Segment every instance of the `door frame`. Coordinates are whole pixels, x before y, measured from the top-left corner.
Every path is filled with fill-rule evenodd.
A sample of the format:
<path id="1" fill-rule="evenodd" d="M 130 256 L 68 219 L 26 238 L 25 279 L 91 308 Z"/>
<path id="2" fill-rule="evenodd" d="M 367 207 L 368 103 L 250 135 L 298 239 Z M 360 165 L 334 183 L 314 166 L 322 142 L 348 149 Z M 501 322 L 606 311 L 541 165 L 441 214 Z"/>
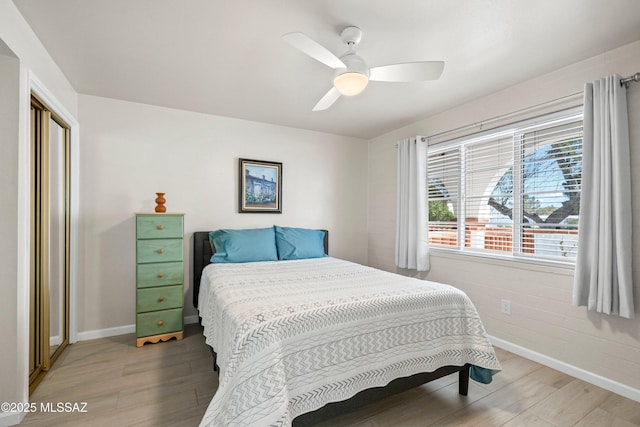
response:
<path id="1" fill-rule="evenodd" d="M 69 287 L 70 291 L 69 298 L 69 343 L 78 342 L 78 298 L 77 294 L 78 288 L 78 246 L 79 188 L 79 123 L 30 70 L 29 75 L 30 98 L 31 92 L 70 127 L 70 149 L 69 164 L 70 174 L 69 191 L 70 203 L 69 270 Z"/>
<path id="2" fill-rule="evenodd" d="M 70 172 L 69 195 L 70 199 L 69 256 L 69 344 L 78 342 L 78 311 L 79 205 L 79 184 L 80 164 L 79 160 L 80 140 L 80 130 L 78 121 L 32 71 L 21 65 L 20 102 L 19 146 L 18 197 L 18 249 L 18 285 L 17 305 L 18 339 L 18 372 L 23 372 L 21 388 L 24 402 L 29 402 L 29 336 L 30 308 L 30 213 L 32 209 L 31 200 L 31 180 L 30 117 L 31 96 L 34 95 L 44 103 L 70 127 L 70 155 L 69 164 Z"/>

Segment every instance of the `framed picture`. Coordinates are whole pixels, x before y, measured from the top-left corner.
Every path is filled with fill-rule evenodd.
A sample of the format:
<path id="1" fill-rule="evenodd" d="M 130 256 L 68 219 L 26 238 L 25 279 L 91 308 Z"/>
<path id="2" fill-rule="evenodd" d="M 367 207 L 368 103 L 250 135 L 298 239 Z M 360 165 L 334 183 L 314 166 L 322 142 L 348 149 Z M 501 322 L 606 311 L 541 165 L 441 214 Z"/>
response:
<path id="1" fill-rule="evenodd" d="M 282 213 L 282 163 L 244 159 L 239 159 L 239 213 Z"/>

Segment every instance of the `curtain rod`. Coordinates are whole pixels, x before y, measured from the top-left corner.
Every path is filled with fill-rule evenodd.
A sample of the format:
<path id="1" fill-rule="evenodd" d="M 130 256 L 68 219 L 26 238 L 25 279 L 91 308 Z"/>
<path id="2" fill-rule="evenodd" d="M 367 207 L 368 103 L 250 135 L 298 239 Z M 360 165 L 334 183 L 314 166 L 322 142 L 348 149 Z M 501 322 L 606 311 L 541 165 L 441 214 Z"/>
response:
<path id="1" fill-rule="evenodd" d="M 541 108 L 547 107 L 556 103 L 569 100 L 574 97 L 582 96 L 584 92 L 578 92 L 573 94 L 572 94 L 549 101 L 515 111 L 483 121 L 471 124 L 458 128 L 431 135 L 427 137 L 422 137 L 423 141 L 430 139 L 441 137 L 477 127 L 482 127 L 493 122 L 504 120 L 504 119 Z M 621 86 L 629 87 L 630 83 L 635 82 L 640 82 L 640 72 L 638 72 L 633 75 L 626 78 L 622 78 L 620 81 Z"/>
<path id="2" fill-rule="evenodd" d="M 584 92 L 578 92 L 558 98 L 511 112 L 482 121 L 463 126 L 458 128 L 423 137 L 423 141 L 428 139 L 439 138 L 452 134 L 458 133 L 470 129 L 480 127 L 480 129 L 490 123 L 501 121 L 514 116 L 534 111 L 538 109 L 548 107 L 554 104 L 564 102 L 574 98 L 582 97 Z"/>
<path id="3" fill-rule="evenodd" d="M 629 87 L 630 83 L 635 82 L 640 82 L 640 72 L 638 72 L 633 75 L 629 77 L 621 79 L 620 81 L 620 85 L 623 86 L 623 85 L 627 88 Z"/>
<path id="4" fill-rule="evenodd" d="M 423 142 L 429 139 L 438 138 L 470 129 L 478 127 L 482 128 L 484 126 L 491 123 L 503 120 L 510 117 L 529 112 L 534 111 L 537 109 L 547 107 L 556 103 L 567 101 L 572 98 L 583 95 L 583 92 L 578 92 L 569 95 L 518 110 L 499 116 L 479 122 L 474 123 L 454 129 L 431 135 L 427 137 L 422 137 Z M 622 78 L 620 81 L 621 86 L 623 85 L 628 88 L 631 82 L 640 82 L 640 72 L 638 72 L 633 75 L 626 78 Z"/>

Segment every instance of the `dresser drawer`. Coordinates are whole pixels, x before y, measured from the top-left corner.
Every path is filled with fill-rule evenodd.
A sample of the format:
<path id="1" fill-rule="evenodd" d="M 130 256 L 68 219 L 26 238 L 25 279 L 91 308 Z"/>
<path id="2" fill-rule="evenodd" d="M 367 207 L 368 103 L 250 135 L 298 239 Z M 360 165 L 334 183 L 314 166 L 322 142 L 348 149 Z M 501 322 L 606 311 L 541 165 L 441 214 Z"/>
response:
<path id="1" fill-rule="evenodd" d="M 183 284 L 184 282 L 184 277 L 183 262 L 168 262 L 166 263 L 150 263 L 137 265 L 136 278 L 137 288 L 143 288 L 172 285 Z"/>
<path id="2" fill-rule="evenodd" d="M 183 304 L 183 288 L 181 284 L 176 286 L 168 286 L 156 288 L 137 289 L 136 306 L 138 313 L 162 310 L 173 308 L 181 308 Z"/>
<path id="3" fill-rule="evenodd" d="M 177 215 L 149 214 L 151 215 L 138 215 L 136 223 L 136 231 L 138 239 L 183 238 L 183 216 Z"/>
<path id="4" fill-rule="evenodd" d="M 137 240 L 137 263 L 152 263 L 178 261 L 183 261 L 183 239 L 152 239 L 150 240 Z"/>
<path id="5" fill-rule="evenodd" d="M 137 314 L 136 331 L 137 337 L 142 337 L 155 335 L 178 331 L 181 331 L 183 326 L 182 309 L 178 308 L 179 309 L 173 309 Z"/>

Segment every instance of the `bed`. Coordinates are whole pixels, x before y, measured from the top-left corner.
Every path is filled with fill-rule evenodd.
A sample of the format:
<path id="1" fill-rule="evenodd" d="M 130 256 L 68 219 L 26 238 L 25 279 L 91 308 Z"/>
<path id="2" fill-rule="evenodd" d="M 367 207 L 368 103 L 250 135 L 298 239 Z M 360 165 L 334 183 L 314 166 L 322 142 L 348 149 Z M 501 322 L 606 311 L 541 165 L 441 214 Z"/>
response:
<path id="1" fill-rule="evenodd" d="M 210 232 L 194 232 L 193 287 L 194 306 L 198 308 L 207 344 L 212 348 L 215 369 L 219 371 L 219 386 L 203 418 L 201 426 L 236 426 L 246 425 L 305 426 L 365 404 L 450 374 L 459 373 L 459 394 L 467 395 L 470 372 L 473 379 L 488 382 L 500 366 L 475 309 L 464 293 L 450 286 L 405 277 L 327 256 L 328 252 L 328 232 L 322 230 L 321 256 L 268 261 L 211 263 L 211 258 L 221 254 L 210 241 Z"/>

